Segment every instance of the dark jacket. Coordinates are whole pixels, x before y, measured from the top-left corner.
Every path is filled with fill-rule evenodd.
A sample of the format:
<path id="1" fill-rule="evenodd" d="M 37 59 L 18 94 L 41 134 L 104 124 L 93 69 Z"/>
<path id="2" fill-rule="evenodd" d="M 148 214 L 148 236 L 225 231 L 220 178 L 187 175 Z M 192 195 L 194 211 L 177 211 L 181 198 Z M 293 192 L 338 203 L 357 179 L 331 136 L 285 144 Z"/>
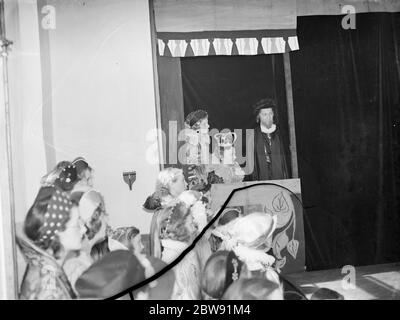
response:
<path id="1" fill-rule="evenodd" d="M 278 127 L 271 135 L 271 146 L 268 142 L 267 134 L 262 132 L 260 126 L 256 126 L 254 133 L 254 170 L 251 176 L 251 180 L 255 181 L 266 180 L 278 180 L 291 178 L 289 176 L 287 161 L 281 137 L 280 137 Z M 270 160 L 270 163 L 267 162 L 267 154 Z"/>

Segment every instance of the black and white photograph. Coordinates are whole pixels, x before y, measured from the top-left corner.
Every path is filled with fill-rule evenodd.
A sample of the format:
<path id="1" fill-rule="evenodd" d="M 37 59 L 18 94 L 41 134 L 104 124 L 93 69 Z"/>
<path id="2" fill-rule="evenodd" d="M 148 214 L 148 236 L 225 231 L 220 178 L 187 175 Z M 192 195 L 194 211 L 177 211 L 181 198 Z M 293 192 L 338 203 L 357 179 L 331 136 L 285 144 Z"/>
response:
<path id="1" fill-rule="evenodd" d="M 144 305 L 140 312 L 148 318 L 167 315 L 177 318 L 196 316 L 249 316 L 266 311 L 252 300 L 400 300 L 400 0 L 0 0 L 0 300 L 105 300 L 158 300 Z M 164 299 L 189 303 L 164 305 Z"/>

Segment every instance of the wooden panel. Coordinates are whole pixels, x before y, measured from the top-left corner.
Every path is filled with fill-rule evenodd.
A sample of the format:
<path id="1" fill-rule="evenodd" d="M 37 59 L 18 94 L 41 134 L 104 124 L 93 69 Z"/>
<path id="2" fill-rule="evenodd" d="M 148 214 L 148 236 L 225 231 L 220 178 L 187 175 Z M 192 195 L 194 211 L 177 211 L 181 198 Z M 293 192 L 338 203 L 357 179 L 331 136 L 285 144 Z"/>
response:
<path id="1" fill-rule="evenodd" d="M 253 182 L 246 182 L 231 184 L 216 184 L 212 186 L 211 193 L 211 207 L 213 212 L 217 213 L 233 190 L 244 187 L 252 186 L 242 190 L 236 190 L 225 208 L 238 208 L 243 215 L 258 211 L 277 214 L 278 218 L 278 225 L 273 235 L 273 251 L 274 255 L 277 259 L 283 273 L 301 272 L 305 270 L 305 246 L 303 220 L 303 210 L 301 202 L 301 196 L 300 179 L 289 179 L 285 180 L 277 180 Z M 283 208 L 277 208 L 276 203 L 279 202 L 284 203 Z M 268 186 L 264 183 L 273 184 Z"/>
<path id="2" fill-rule="evenodd" d="M 182 1 L 170 0 L 155 0 L 154 3 L 157 32 L 181 32 L 214 31 L 249 30 L 272 29 L 296 29 L 296 0 L 266 0 L 262 1 L 256 0 L 189 0 Z"/>

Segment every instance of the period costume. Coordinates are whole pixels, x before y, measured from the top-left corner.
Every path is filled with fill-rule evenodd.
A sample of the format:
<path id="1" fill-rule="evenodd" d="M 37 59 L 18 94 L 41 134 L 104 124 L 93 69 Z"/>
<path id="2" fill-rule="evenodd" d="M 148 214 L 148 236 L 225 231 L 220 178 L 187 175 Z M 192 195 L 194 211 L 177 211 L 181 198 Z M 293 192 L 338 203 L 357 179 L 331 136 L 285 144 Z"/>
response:
<path id="1" fill-rule="evenodd" d="M 246 263 L 248 270 L 255 273 L 260 273 L 268 279 L 279 284 L 279 277 L 274 267 L 275 257 L 267 253 L 270 249 L 272 245 L 272 235 L 276 228 L 277 221 L 277 217 L 261 212 L 256 212 L 245 216 L 237 218 L 226 224 L 215 228 L 213 234 L 221 239 L 222 243 L 219 250 L 232 250 L 242 262 Z"/>
<path id="2" fill-rule="evenodd" d="M 200 282 L 201 272 L 201 266 L 199 258 L 196 251 L 192 250 L 173 268 L 175 275 L 175 281 L 171 300 L 200 300 L 201 296 Z M 163 239 L 161 242 L 164 249 L 162 253 L 162 260 L 168 264 L 172 262 L 187 248 L 189 244 L 179 241 L 168 239 Z"/>
<path id="3" fill-rule="evenodd" d="M 20 299 L 58 300 L 75 299 L 76 295 L 62 268 L 54 258 L 38 247 L 24 235 L 22 231 L 19 231 L 16 238 L 17 243 L 27 263 L 27 267 L 23 278 L 20 293 Z"/>
<path id="4" fill-rule="evenodd" d="M 255 181 L 266 180 L 275 180 L 288 179 L 289 175 L 284 148 L 283 147 L 282 140 L 279 134 L 279 130 L 274 124 L 270 129 L 258 125 L 254 131 L 254 170 L 251 179 Z"/>

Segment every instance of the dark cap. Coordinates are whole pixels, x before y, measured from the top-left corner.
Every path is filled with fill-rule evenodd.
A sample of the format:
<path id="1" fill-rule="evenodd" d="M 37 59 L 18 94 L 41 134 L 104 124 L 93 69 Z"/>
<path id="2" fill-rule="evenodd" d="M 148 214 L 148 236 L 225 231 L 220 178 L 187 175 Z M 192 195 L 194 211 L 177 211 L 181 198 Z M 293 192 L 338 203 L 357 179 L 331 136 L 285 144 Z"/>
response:
<path id="1" fill-rule="evenodd" d="M 265 98 L 258 101 L 258 102 L 253 105 L 254 114 L 257 115 L 259 114 L 260 110 L 270 108 L 274 110 L 275 113 L 277 105 L 275 100 L 270 98 Z"/>
<path id="2" fill-rule="evenodd" d="M 63 169 L 60 173 L 58 178 L 56 179 L 55 184 L 57 186 L 63 190 L 64 191 L 71 191 L 78 180 L 78 176 L 76 168 L 74 165 L 69 165 Z"/>
<path id="3" fill-rule="evenodd" d="M 72 161 L 72 163 L 76 168 L 78 175 L 83 171 L 88 168 L 90 168 L 88 162 L 82 157 L 78 157 Z"/>
<path id="4" fill-rule="evenodd" d="M 191 127 L 192 127 L 199 121 L 208 117 L 208 113 L 206 111 L 202 110 L 199 109 L 188 114 L 186 118 L 185 123 Z"/>
<path id="5" fill-rule="evenodd" d="M 78 278 L 75 285 L 76 290 L 80 298 L 109 298 L 145 280 L 144 268 L 139 261 L 130 251 L 121 250 L 117 250 L 106 254 L 103 258 L 97 261 Z"/>

